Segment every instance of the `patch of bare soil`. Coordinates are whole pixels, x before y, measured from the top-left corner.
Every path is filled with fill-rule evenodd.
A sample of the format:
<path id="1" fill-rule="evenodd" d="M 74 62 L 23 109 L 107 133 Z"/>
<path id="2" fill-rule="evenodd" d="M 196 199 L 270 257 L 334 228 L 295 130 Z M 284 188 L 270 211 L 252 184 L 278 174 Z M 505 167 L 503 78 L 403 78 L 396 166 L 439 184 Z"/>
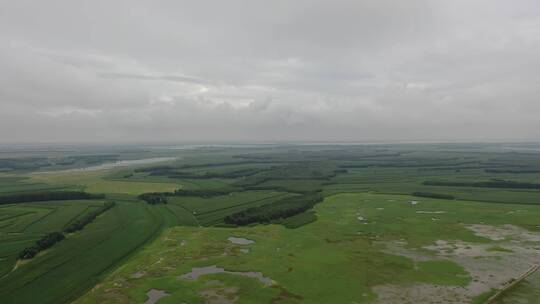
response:
<path id="1" fill-rule="evenodd" d="M 296 302 L 300 303 L 303 298 L 303 297 L 292 293 L 280 286 L 273 286 L 276 288 L 280 290 L 280 292 L 277 297 L 273 298 L 271 301 L 272 304 L 276 304 L 284 302 L 287 303 L 296 303 Z"/>
<path id="2" fill-rule="evenodd" d="M 218 281 L 210 281 L 208 285 L 212 286 L 212 287 L 204 290 L 199 293 L 205 300 L 205 304 L 234 304 L 238 299 L 237 293 L 239 288 L 235 287 L 230 287 L 222 286 L 223 284 Z"/>
<path id="3" fill-rule="evenodd" d="M 489 244 L 481 244 L 464 242 L 459 240 L 440 240 L 421 249 L 431 251 L 433 255 L 427 254 L 421 250 L 417 250 L 406 248 L 407 244 L 404 240 L 384 243 L 385 247 L 384 251 L 388 253 L 405 256 L 415 261 L 420 261 L 438 259 L 445 259 L 450 260 L 465 268 L 473 279 L 466 287 L 441 286 L 426 284 L 419 284 L 411 286 L 404 286 L 387 284 L 374 287 L 373 291 L 378 294 L 378 303 L 470 303 L 473 298 L 485 292 L 495 289 L 500 289 L 514 279 L 519 277 L 533 266 L 540 262 L 540 251 L 536 242 L 540 242 L 540 234 L 528 231 L 517 226 L 509 225 L 498 227 L 486 225 L 468 225 L 467 228 L 473 230 L 475 234 L 497 242 Z M 495 245 L 508 250 L 491 250 Z"/>
<path id="4" fill-rule="evenodd" d="M 412 249 L 406 248 L 407 242 L 404 240 L 398 240 L 390 242 L 375 242 L 383 247 L 382 251 L 385 253 L 396 255 L 404 256 L 416 262 L 421 261 L 427 261 L 435 259 L 435 257 L 427 255 L 421 252 Z"/>
<path id="5" fill-rule="evenodd" d="M 190 280 L 195 280 L 204 275 L 219 273 L 224 273 L 233 275 L 246 276 L 244 277 L 254 278 L 258 280 L 263 284 L 267 286 L 270 286 L 274 284 L 273 280 L 269 278 L 264 276 L 261 272 L 239 272 L 227 271 L 223 268 L 218 267 L 214 265 L 210 266 L 197 268 L 193 267 L 191 272 L 179 276 L 179 279 Z"/>
<path id="6" fill-rule="evenodd" d="M 227 239 L 231 242 L 231 243 L 239 245 L 247 245 L 255 243 L 253 240 L 245 239 L 247 238 L 235 237 L 232 236 Z"/>
<path id="7" fill-rule="evenodd" d="M 133 278 L 137 279 L 143 277 L 145 274 L 145 272 L 139 271 L 140 272 L 136 272 L 131 275 L 130 278 Z"/>
<path id="8" fill-rule="evenodd" d="M 540 234 L 532 232 L 520 227 L 508 224 L 499 227 L 495 226 L 479 224 L 473 225 L 466 225 L 465 227 L 473 231 L 475 235 L 487 238 L 495 241 L 499 241 L 507 239 L 511 239 L 521 241 L 540 242 Z"/>
<path id="9" fill-rule="evenodd" d="M 469 304 L 471 300 L 464 296 L 462 292 L 458 289 L 462 287 L 449 287 L 426 284 L 420 284 L 406 287 L 397 285 L 386 284 L 374 287 L 373 290 L 378 296 L 377 303 L 392 304 L 416 304 L 421 303 L 426 304 L 430 303 L 445 304 Z"/>

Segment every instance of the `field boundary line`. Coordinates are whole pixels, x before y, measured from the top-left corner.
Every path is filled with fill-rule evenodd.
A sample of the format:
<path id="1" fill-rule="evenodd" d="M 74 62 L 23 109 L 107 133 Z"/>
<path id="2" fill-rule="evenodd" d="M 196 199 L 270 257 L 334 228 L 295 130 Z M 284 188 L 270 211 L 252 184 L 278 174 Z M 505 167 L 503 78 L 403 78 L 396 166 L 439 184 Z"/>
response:
<path id="1" fill-rule="evenodd" d="M 0 218 L 0 222 L 6 221 L 22 216 L 24 216 L 35 213 L 37 212 L 30 211 L 26 211 L 18 214 L 16 214 L 2 218 Z"/>
<path id="2" fill-rule="evenodd" d="M 540 269 L 540 264 L 537 264 L 528 269 L 526 272 L 521 275 L 516 279 L 509 284 L 500 289 L 493 295 L 487 299 L 484 303 L 485 304 L 491 304 L 501 296 L 507 291 L 515 286 L 534 273 L 539 269 Z"/>
<path id="3" fill-rule="evenodd" d="M 23 229 L 18 232 L 24 233 L 29 232 L 31 231 L 27 231 L 30 227 L 34 225 L 55 213 L 58 211 L 58 208 L 54 208 L 52 209 L 44 215 L 26 225 Z"/>
<path id="4" fill-rule="evenodd" d="M 194 220 L 198 227 L 201 227 L 200 223 L 197 218 L 193 213 L 194 212 L 181 204 L 175 204 L 173 205 L 178 206 L 180 207 L 190 214 L 191 216 Z"/>
<path id="5" fill-rule="evenodd" d="M 198 213 L 196 214 L 199 215 L 205 215 L 225 210 L 247 205 L 259 202 L 270 199 L 278 198 L 282 196 L 288 196 L 290 192 L 282 192 L 275 195 L 270 196 L 250 201 L 240 203 L 240 204 L 235 205 L 222 208 L 216 209 L 209 211 Z"/>
<path id="6" fill-rule="evenodd" d="M 76 221 L 77 219 L 88 212 L 90 208 L 94 207 L 96 206 L 93 206 L 89 205 L 80 212 L 72 217 L 62 228 L 65 228 Z"/>

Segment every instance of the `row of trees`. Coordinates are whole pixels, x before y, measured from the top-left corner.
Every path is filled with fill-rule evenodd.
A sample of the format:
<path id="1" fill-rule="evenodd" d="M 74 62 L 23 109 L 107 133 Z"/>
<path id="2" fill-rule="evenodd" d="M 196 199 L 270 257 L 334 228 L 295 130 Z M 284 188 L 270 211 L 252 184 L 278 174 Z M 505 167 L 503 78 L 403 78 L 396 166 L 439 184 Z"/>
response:
<path id="1" fill-rule="evenodd" d="M 312 193 L 306 195 L 284 199 L 276 203 L 252 208 L 235 213 L 226 217 L 224 220 L 227 224 L 242 226 L 254 223 L 268 223 L 293 216 L 309 210 L 317 203 L 323 201 L 323 196 L 319 193 Z"/>
<path id="2" fill-rule="evenodd" d="M 232 191 L 222 190 L 202 189 L 198 190 L 178 189 L 171 195 L 174 196 L 192 196 L 205 197 L 209 197 L 225 195 L 229 194 Z"/>
<path id="3" fill-rule="evenodd" d="M 177 178 L 200 179 L 223 178 L 238 178 L 250 176 L 259 173 L 265 169 L 259 168 L 248 168 L 244 169 L 226 172 L 216 173 L 218 172 L 206 172 L 202 174 L 198 174 L 189 172 L 173 172 L 166 175 L 170 178 Z"/>
<path id="4" fill-rule="evenodd" d="M 504 180 L 499 180 L 493 179 L 495 180 L 480 182 L 462 182 L 440 181 L 426 181 L 422 184 L 430 186 L 442 186 L 465 187 L 474 187 L 497 188 L 501 188 L 524 189 L 540 189 L 540 184 L 533 183 L 519 182 Z"/>
<path id="5" fill-rule="evenodd" d="M 485 169 L 484 171 L 487 173 L 510 173 L 514 174 L 525 173 L 540 173 L 540 169 Z"/>
<path id="6" fill-rule="evenodd" d="M 37 241 L 35 245 L 24 249 L 20 252 L 19 257 L 21 259 L 31 259 L 40 252 L 51 247 L 58 242 L 59 242 L 65 238 L 64 234 L 60 232 L 52 232 L 47 234 Z"/>
<path id="7" fill-rule="evenodd" d="M 170 195 L 172 193 L 162 192 L 153 192 L 149 193 L 144 193 L 138 196 L 138 198 L 145 201 L 149 204 L 153 205 L 160 204 L 167 204 L 167 201 L 166 196 Z"/>
<path id="8" fill-rule="evenodd" d="M 101 207 L 97 210 L 91 212 L 87 214 L 83 217 L 82 218 L 75 221 L 70 224 L 64 229 L 64 233 L 72 233 L 81 230 L 87 225 L 93 221 L 93 220 L 106 211 L 114 207 L 115 206 L 115 202 L 107 202 Z"/>
<path id="9" fill-rule="evenodd" d="M 451 195 L 447 194 L 443 194 L 427 192 L 413 192 L 412 194 L 413 196 L 422 197 L 433 198 L 440 199 L 444 199 L 451 200 L 455 199 L 455 197 Z"/>
<path id="10" fill-rule="evenodd" d="M 248 168 L 229 171 L 221 172 L 193 172 L 179 171 L 180 169 L 185 168 L 185 166 L 177 168 L 169 166 L 155 166 L 157 167 L 144 168 L 136 169 L 135 172 L 146 172 L 153 176 L 166 176 L 170 178 L 175 178 L 180 179 L 184 178 L 193 179 L 200 179 L 223 178 L 237 178 L 249 176 L 257 174 L 270 168 Z M 224 165 L 222 164 L 216 164 L 219 165 Z"/>
<path id="11" fill-rule="evenodd" d="M 153 205 L 158 204 L 167 204 L 167 197 L 175 197 L 173 196 L 182 197 L 193 196 L 206 198 L 216 196 L 226 195 L 230 193 L 230 191 L 222 190 L 212 190 L 208 189 L 200 190 L 186 190 L 180 189 L 173 192 L 156 192 L 144 193 L 138 196 L 138 198 L 145 201 L 149 204 Z"/>
<path id="12" fill-rule="evenodd" d="M 82 218 L 74 222 L 69 225 L 61 232 L 52 232 L 47 234 L 37 241 L 36 241 L 35 245 L 25 248 L 19 253 L 19 259 L 31 259 L 36 256 L 39 252 L 47 249 L 51 247 L 64 239 L 66 233 L 72 233 L 81 230 L 88 224 L 92 222 L 96 217 L 115 206 L 115 202 L 107 202 L 99 209 L 88 214 Z"/>
<path id="13" fill-rule="evenodd" d="M 0 204 L 7 204 L 27 202 L 47 201 L 68 200 L 93 199 L 101 199 L 105 197 L 104 195 L 100 194 L 92 194 L 80 191 L 42 191 L 40 192 L 26 192 L 0 196 Z"/>

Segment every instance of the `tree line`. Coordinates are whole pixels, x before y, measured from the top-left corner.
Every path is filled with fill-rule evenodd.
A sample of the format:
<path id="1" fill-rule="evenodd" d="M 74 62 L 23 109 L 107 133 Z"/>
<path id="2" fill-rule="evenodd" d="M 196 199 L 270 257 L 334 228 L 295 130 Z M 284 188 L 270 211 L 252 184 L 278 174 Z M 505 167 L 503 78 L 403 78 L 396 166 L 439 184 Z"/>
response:
<path id="1" fill-rule="evenodd" d="M 413 192 L 412 194 L 413 196 L 422 197 L 433 198 L 440 199 L 444 199 L 451 200 L 455 199 L 455 197 L 451 195 L 447 194 L 443 194 L 427 192 Z"/>
<path id="2" fill-rule="evenodd" d="M 100 194 L 92 194 L 80 191 L 43 191 L 39 192 L 28 192 L 5 195 L 0 196 L 0 204 L 7 204 L 29 202 L 46 201 L 69 200 L 94 199 L 101 199 L 105 197 L 104 195 Z"/>
<path id="3" fill-rule="evenodd" d="M 115 202 L 106 202 L 104 205 L 97 210 L 91 212 L 87 214 L 83 217 L 70 224 L 64 229 L 64 233 L 72 233 L 81 230 L 87 225 L 90 223 L 97 217 L 106 211 L 114 207 L 115 206 Z"/>
<path id="4" fill-rule="evenodd" d="M 540 189 L 540 184 L 533 183 L 519 182 L 512 181 L 506 180 L 499 180 L 495 179 L 490 181 L 476 182 L 462 182 L 440 181 L 427 181 L 423 182 L 424 185 L 433 186 L 439 186 L 462 187 L 474 187 L 497 188 L 501 188 L 524 189 Z"/>
<path id="5" fill-rule="evenodd" d="M 149 204 L 151 205 L 162 204 L 167 204 L 167 201 L 166 196 L 171 193 L 163 192 L 152 192 L 150 193 L 144 193 L 138 196 L 139 199 L 143 200 Z"/>
<path id="6" fill-rule="evenodd" d="M 227 216 L 224 220 L 226 224 L 241 226 L 248 225 L 254 223 L 270 223 L 274 221 L 290 217 L 304 212 L 312 208 L 316 204 L 322 201 L 324 197 L 319 193 L 313 193 L 296 197 L 286 198 L 273 204 L 250 208 Z"/>
<path id="7" fill-rule="evenodd" d="M 540 169 L 522 169 L 524 170 L 516 169 L 485 169 L 484 171 L 487 173 L 510 173 L 514 174 L 527 173 L 540 173 Z"/>
<path id="8" fill-rule="evenodd" d="M 107 202 L 101 207 L 97 210 L 89 213 L 82 218 L 70 224 L 61 232 L 56 231 L 49 233 L 45 235 L 40 239 L 36 241 L 35 245 L 25 248 L 19 253 L 19 259 L 31 259 L 36 256 L 39 252 L 43 251 L 51 247 L 57 243 L 65 239 L 65 234 L 75 232 L 83 229 L 87 225 L 93 221 L 96 217 L 115 206 L 115 202 Z"/>
<path id="9" fill-rule="evenodd" d="M 138 198 L 145 201 L 149 204 L 153 205 L 158 204 L 167 204 L 167 197 L 186 197 L 190 196 L 201 197 L 205 198 L 224 195 L 231 193 L 231 191 L 223 190 L 213 190 L 209 189 L 195 190 L 189 190 L 179 189 L 172 192 L 156 192 L 144 193 L 138 196 Z"/>

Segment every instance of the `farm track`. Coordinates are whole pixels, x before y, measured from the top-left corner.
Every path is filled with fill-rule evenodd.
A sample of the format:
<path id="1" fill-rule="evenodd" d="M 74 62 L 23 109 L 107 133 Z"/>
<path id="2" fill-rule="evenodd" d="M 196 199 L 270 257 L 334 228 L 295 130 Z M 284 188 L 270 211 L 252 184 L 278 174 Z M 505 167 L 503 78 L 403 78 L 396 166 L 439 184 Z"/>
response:
<path id="1" fill-rule="evenodd" d="M 509 291 L 515 287 L 524 280 L 533 274 L 540 269 L 540 264 L 537 264 L 528 270 L 509 284 L 505 286 L 485 301 L 484 304 L 490 304 L 495 303 L 495 301 L 502 297 L 505 293 Z"/>
<path id="2" fill-rule="evenodd" d="M 200 227 L 201 225 L 198 220 L 196 216 L 193 213 L 193 211 L 184 206 L 180 204 L 174 204 L 174 206 L 177 206 L 181 208 L 190 214 L 190 215 L 196 224 L 196 225 Z M 178 220 L 180 223 L 181 221 L 181 220 L 172 210 L 168 209 L 169 206 L 167 206 L 168 211 L 169 210 L 173 213 Z"/>

